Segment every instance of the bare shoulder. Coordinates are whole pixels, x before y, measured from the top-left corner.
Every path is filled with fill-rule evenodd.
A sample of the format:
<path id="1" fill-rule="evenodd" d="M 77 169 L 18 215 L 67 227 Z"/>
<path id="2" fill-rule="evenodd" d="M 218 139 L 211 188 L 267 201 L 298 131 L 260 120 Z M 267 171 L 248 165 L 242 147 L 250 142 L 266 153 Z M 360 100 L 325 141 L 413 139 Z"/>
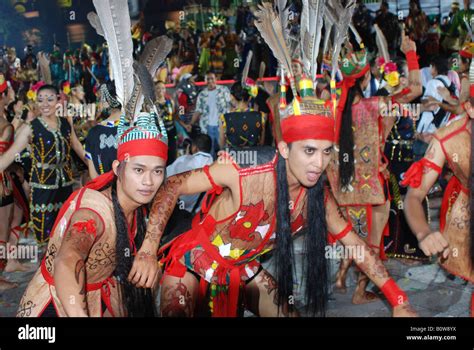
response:
<path id="1" fill-rule="evenodd" d="M 223 187 L 234 188 L 239 185 L 239 174 L 237 165 L 230 155 L 223 153 L 218 158 L 209 168 L 210 173 L 216 184 Z"/>
<path id="2" fill-rule="evenodd" d="M 450 121 L 444 126 L 438 129 L 435 133 L 436 138 L 441 139 L 445 138 L 452 134 L 461 129 L 465 126 L 468 121 L 468 115 L 467 117 L 466 113 L 455 118 Z"/>

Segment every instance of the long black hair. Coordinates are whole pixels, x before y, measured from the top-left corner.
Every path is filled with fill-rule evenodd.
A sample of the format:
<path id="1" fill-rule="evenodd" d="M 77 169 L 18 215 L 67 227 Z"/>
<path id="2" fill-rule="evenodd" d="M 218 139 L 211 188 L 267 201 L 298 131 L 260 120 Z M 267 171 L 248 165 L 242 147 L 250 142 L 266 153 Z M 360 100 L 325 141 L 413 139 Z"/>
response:
<path id="1" fill-rule="evenodd" d="M 363 93 L 360 84 L 363 78 L 363 77 L 357 79 L 355 85 L 348 90 L 346 102 L 343 111 L 340 129 L 339 144 L 339 168 L 340 186 L 341 188 L 346 187 L 350 184 L 354 175 L 354 137 L 352 127 L 352 105 L 356 96 L 363 97 Z"/>
<path id="2" fill-rule="evenodd" d="M 326 306 L 328 295 L 328 265 L 325 257 L 326 235 L 327 235 L 324 204 L 324 186 L 321 178 L 317 184 L 307 191 L 307 231 L 305 236 L 304 247 L 303 273 L 306 283 L 305 301 L 309 312 L 313 315 L 325 315 Z M 279 309 L 288 304 L 288 312 L 293 311 L 294 307 L 292 302 L 293 296 L 294 269 L 294 250 L 290 223 L 291 219 L 289 205 L 289 192 L 285 159 L 279 154 L 277 166 L 277 226 L 275 256 L 275 261 L 277 281 L 277 298 Z"/>
<path id="3" fill-rule="evenodd" d="M 116 227 L 116 266 L 113 274 L 119 284 L 120 292 L 125 313 L 129 317 L 152 317 L 156 315 L 153 294 L 150 288 L 138 288 L 128 281 L 128 277 L 133 263 L 133 254 L 128 233 L 128 225 L 124 214 L 117 197 L 117 177 L 113 180 L 111 191 Z M 143 207 L 138 207 L 136 213 L 137 232 L 134 241 L 137 250 L 140 248 L 143 242 L 146 230 L 145 216 Z M 125 164 L 123 162 L 119 167 L 119 172 L 121 166 Z"/>

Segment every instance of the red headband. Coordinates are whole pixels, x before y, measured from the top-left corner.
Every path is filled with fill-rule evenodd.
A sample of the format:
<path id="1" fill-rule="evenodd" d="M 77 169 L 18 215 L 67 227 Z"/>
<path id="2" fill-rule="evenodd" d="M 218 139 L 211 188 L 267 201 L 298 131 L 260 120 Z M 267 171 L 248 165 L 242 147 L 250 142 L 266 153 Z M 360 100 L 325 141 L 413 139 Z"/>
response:
<path id="1" fill-rule="evenodd" d="M 168 157 L 168 146 L 163 142 L 157 139 L 140 139 L 136 140 L 130 141 L 119 145 L 117 155 L 117 160 L 122 161 L 128 158 L 136 156 L 154 156 L 162 158 L 166 161 Z"/>
<path id="2" fill-rule="evenodd" d="M 328 140 L 334 142 L 334 128 L 335 124 L 333 118 L 325 116 L 311 115 L 301 115 L 297 116 L 291 116 L 281 121 L 281 128 L 283 141 L 290 143 L 307 139 Z"/>

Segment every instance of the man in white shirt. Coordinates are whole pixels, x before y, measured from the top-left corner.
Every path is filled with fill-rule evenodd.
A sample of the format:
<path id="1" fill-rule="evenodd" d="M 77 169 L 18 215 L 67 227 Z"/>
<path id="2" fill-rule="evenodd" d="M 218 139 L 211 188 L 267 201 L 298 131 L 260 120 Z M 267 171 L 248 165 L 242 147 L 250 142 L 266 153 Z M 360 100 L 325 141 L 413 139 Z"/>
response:
<path id="1" fill-rule="evenodd" d="M 191 147 L 191 154 L 179 157 L 171 164 L 167 167 L 166 172 L 167 177 L 192 170 L 198 169 L 213 163 L 213 158 L 211 154 L 211 139 L 208 135 L 200 134 L 193 139 Z M 192 214 L 200 195 L 196 194 L 192 195 L 181 196 L 178 207 L 187 211 Z"/>
<path id="2" fill-rule="evenodd" d="M 430 97 L 442 103 L 443 99 L 437 88 L 444 87 L 448 88 L 453 84 L 447 76 L 449 69 L 447 59 L 438 57 L 433 60 L 431 64 L 431 76 L 433 77 L 426 85 L 426 89 L 422 100 Z M 430 134 L 435 132 L 437 128 L 445 125 L 449 119 L 450 113 L 446 112 L 438 126 L 435 125 L 434 117 L 440 112 L 442 112 L 438 106 L 434 111 L 424 111 L 421 116 L 420 121 L 417 127 L 417 132 L 421 134 Z M 457 97 L 459 93 L 456 89 L 455 93 Z"/>
<path id="3" fill-rule="evenodd" d="M 199 94 L 197 98 L 196 109 L 192 119 L 191 124 L 195 124 L 199 119 L 199 124 L 202 133 L 207 134 L 211 138 L 212 144 L 211 153 L 214 157 L 219 149 L 219 116 L 229 112 L 230 108 L 230 92 L 227 87 L 217 85 L 215 73 L 209 72 L 206 76 L 207 87 L 202 91 Z"/>

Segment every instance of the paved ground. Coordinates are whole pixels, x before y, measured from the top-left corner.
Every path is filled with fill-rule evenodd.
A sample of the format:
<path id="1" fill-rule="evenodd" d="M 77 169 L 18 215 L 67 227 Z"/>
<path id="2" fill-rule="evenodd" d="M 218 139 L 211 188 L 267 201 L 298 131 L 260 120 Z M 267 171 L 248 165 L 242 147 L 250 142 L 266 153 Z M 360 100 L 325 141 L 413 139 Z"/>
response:
<path id="1" fill-rule="evenodd" d="M 469 317 L 470 298 L 474 288 L 470 285 L 458 278 L 448 275 L 435 264 L 409 265 L 397 259 L 390 259 L 386 264 L 389 271 L 400 287 L 406 291 L 412 304 L 420 316 L 433 317 Z M 373 303 L 364 305 L 353 305 L 350 300 L 355 287 L 356 273 L 352 267 L 348 277 L 348 290 L 346 294 L 332 293 L 329 304 L 328 316 L 333 317 L 387 317 L 392 314 L 386 301 L 377 301 Z M 28 263 L 31 271 L 19 273 L 5 273 L 4 277 L 19 284 L 18 288 L 0 293 L 0 316 L 14 316 L 20 299 L 29 281 L 35 272 L 38 264 Z M 433 208 L 433 216 L 432 226 L 436 228 L 438 224 L 437 215 L 437 208 L 439 208 L 439 200 L 433 200 L 429 203 Z M 296 241 L 295 252 L 299 261 L 301 260 L 302 242 L 301 238 Z M 331 260 L 332 280 L 338 267 L 339 261 Z M 301 302 L 302 290 L 297 290 L 296 297 L 298 306 Z M 271 259 L 267 264 L 271 271 Z M 30 240 L 23 243 L 30 244 L 34 243 Z M 299 262 L 296 271 L 300 271 Z"/>

